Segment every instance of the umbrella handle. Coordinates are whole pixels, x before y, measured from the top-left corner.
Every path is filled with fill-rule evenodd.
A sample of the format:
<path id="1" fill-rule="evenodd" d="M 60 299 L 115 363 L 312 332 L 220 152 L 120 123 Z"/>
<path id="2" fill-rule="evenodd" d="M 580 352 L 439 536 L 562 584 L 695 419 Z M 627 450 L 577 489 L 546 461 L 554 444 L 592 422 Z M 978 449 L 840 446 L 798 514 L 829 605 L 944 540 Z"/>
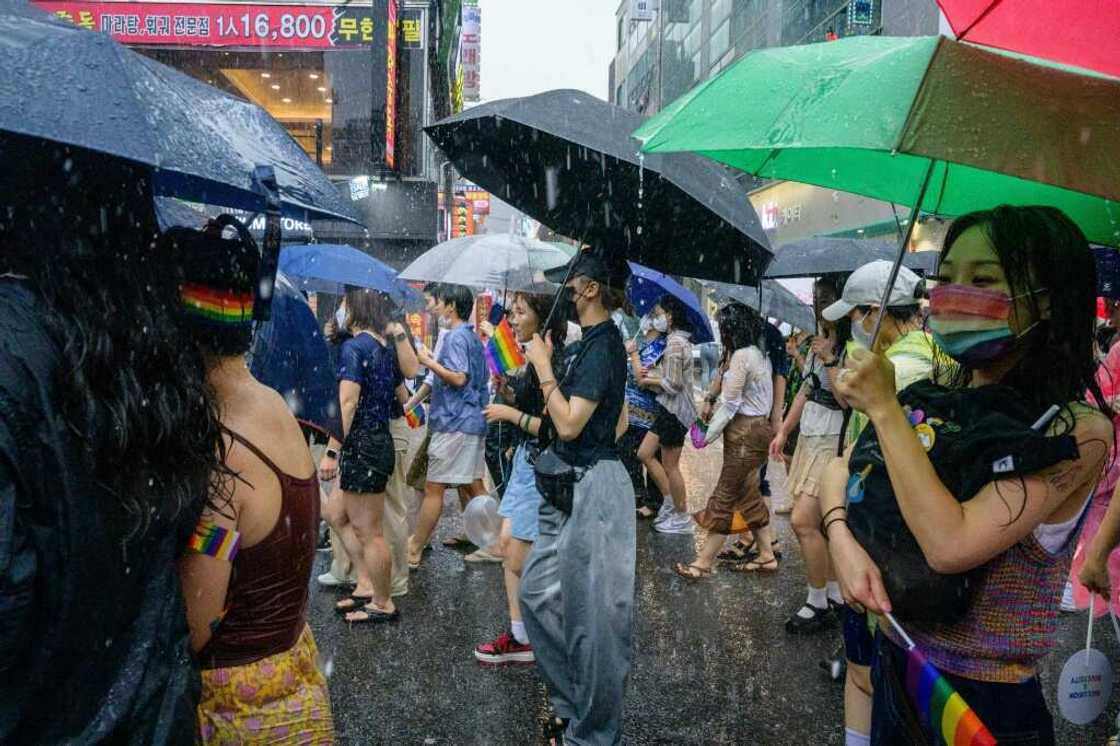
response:
<path id="1" fill-rule="evenodd" d="M 935 161 L 931 159 L 928 165 L 916 200 L 911 210 L 910 216 L 906 231 L 900 241 L 898 253 L 891 269 L 880 306 L 880 310 L 872 336 L 871 349 L 873 350 L 878 339 L 893 288 L 896 281 L 919 215 L 933 172 Z"/>
<path id="2" fill-rule="evenodd" d="M 254 302 L 253 317 L 254 321 L 268 321 L 271 317 L 271 306 L 279 260 L 281 237 L 281 206 L 277 180 L 273 166 L 259 165 L 254 169 L 253 178 L 254 190 L 264 198 L 266 220 L 257 282 L 254 289 Z"/>

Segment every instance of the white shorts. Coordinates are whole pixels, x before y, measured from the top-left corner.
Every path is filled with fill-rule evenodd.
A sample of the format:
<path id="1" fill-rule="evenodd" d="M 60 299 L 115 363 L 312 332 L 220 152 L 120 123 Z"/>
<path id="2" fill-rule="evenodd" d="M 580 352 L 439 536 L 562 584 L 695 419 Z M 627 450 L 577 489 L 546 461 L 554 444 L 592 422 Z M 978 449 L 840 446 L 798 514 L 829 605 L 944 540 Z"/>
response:
<path id="1" fill-rule="evenodd" d="M 433 432 L 429 443 L 427 481 L 433 483 L 451 486 L 467 485 L 483 477 L 485 470 L 485 447 L 484 436 L 459 433 L 447 433 Z"/>

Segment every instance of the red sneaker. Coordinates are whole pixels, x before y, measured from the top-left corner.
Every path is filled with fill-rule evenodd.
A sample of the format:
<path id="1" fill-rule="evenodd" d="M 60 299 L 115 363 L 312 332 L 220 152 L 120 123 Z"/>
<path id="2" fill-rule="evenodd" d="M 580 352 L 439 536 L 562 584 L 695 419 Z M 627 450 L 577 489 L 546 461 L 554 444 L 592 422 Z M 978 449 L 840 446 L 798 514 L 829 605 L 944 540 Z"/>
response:
<path id="1" fill-rule="evenodd" d="M 479 662 L 490 665 L 506 665 L 514 663 L 535 663 L 535 657 L 531 645 L 518 643 L 511 633 L 507 631 L 498 636 L 493 642 L 479 644 L 474 651 L 474 655 Z"/>

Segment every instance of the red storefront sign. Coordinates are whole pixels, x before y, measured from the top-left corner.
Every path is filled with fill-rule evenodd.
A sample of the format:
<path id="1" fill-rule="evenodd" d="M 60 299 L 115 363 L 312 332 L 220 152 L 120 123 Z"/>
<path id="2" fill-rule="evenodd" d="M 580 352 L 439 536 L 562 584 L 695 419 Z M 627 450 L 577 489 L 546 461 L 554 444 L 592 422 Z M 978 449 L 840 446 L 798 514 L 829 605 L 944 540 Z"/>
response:
<path id="1" fill-rule="evenodd" d="M 122 44 L 149 45 L 291 48 L 342 48 L 368 46 L 374 39 L 374 20 L 368 7 L 254 4 L 77 2 L 66 0 L 32 0 L 34 5 L 63 19 L 88 29 L 107 33 Z M 390 47 L 395 73 L 395 44 Z M 395 18 L 388 31 L 395 38 Z M 390 3 L 391 15 L 395 15 L 394 3 Z"/>

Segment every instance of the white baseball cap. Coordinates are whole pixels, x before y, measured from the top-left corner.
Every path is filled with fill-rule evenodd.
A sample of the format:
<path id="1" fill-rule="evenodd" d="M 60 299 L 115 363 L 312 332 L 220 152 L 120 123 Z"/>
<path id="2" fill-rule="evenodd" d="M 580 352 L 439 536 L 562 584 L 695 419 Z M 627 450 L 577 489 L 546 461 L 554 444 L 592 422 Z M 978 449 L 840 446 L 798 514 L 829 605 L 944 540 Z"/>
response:
<path id="1" fill-rule="evenodd" d="M 893 264 L 885 260 L 877 260 L 861 266 L 850 275 L 843 289 L 841 299 L 825 308 L 822 312 L 823 319 L 836 322 L 858 306 L 880 306 Z M 916 290 L 921 280 L 913 271 L 904 266 L 900 267 L 887 307 L 896 307 L 917 305 Z"/>

